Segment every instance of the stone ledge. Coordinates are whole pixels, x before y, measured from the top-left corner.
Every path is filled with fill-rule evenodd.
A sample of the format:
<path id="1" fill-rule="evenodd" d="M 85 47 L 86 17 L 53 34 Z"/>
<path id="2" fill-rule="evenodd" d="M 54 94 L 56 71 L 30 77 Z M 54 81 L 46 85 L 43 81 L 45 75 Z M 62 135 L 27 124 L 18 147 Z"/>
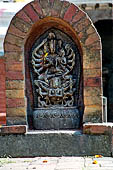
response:
<path id="1" fill-rule="evenodd" d="M 83 134 L 79 131 L 73 131 L 32 131 L 28 132 L 25 134 L 19 134 L 15 135 L 13 134 L 0 136 L 0 146 L 0 157 L 8 156 L 15 157 L 27 157 L 48 156 L 92 156 L 98 154 L 104 156 L 111 156 L 111 138 L 107 135 L 87 135 Z"/>
<path id="2" fill-rule="evenodd" d="M 27 126 L 21 125 L 14 125 L 12 126 L 4 126 L 0 127 L 0 135 L 7 134 L 25 134 L 27 129 Z"/>
<path id="3" fill-rule="evenodd" d="M 91 135 L 98 134 L 96 135 L 103 134 L 112 135 L 113 133 L 113 123 L 86 123 L 88 124 L 84 124 L 83 127 L 83 133 L 86 134 L 93 134 Z"/>

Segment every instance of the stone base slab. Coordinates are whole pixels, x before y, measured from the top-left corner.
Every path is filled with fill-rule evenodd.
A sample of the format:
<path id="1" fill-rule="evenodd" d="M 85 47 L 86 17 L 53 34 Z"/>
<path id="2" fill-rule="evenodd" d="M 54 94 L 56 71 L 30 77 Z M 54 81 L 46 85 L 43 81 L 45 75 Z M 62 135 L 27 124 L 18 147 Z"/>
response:
<path id="1" fill-rule="evenodd" d="M 39 108 L 34 110 L 33 113 L 33 122 L 35 129 L 46 130 L 57 129 L 55 130 L 64 129 L 76 129 L 80 128 L 80 115 L 79 110 L 75 107 L 56 107 L 54 108 Z"/>
<path id="2" fill-rule="evenodd" d="M 99 154 L 105 156 L 111 156 L 111 139 L 109 135 L 90 135 L 82 134 L 82 132 L 80 131 L 76 131 L 73 130 L 69 131 L 34 131 L 28 132 L 25 134 L 19 134 L 13 135 L 15 134 L 5 135 L 1 135 L 0 138 L 0 149 L 0 157 L 8 157 L 9 155 L 12 157 L 27 157 L 48 156 L 89 156 Z"/>

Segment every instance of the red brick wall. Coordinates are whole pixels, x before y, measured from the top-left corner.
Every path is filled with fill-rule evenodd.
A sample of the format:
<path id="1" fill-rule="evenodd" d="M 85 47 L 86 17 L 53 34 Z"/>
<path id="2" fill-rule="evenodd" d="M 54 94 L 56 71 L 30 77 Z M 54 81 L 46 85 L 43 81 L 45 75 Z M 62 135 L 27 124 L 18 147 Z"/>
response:
<path id="1" fill-rule="evenodd" d="M 25 55 L 25 47 L 26 43 L 30 49 L 31 43 L 39 34 L 42 28 L 46 30 L 49 26 L 43 22 L 46 17 L 51 17 L 51 23 L 56 21 L 59 19 L 60 22 L 55 25 L 62 29 L 62 24 L 63 22 L 69 26 L 68 33 L 71 35 L 73 31 L 75 36 L 74 40 L 77 42 L 83 58 L 83 70 L 84 92 L 83 91 L 85 108 L 84 113 L 84 121 L 87 122 L 91 121 L 92 122 L 100 122 L 102 115 L 102 101 L 101 97 L 102 93 L 101 67 L 101 41 L 99 36 L 94 27 L 92 22 L 89 18 L 86 13 L 85 13 L 80 9 L 76 6 L 66 1 L 54 0 L 44 1 L 46 0 L 35 0 L 27 5 L 15 15 L 10 24 L 7 34 L 5 38 L 4 47 L 6 63 L 6 85 L 7 107 L 7 122 L 14 124 L 22 124 L 26 122 L 26 104 L 25 99 L 28 95 L 32 97 L 32 90 L 29 89 L 27 94 L 25 93 L 27 85 L 29 84 L 29 78 L 25 75 L 29 74 L 26 72 L 25 63 L 26 56 Z M 26 76 L 26 87 L 25 84 L 25 78 Z M 66 30 L 63 28 L 65 33 Z M 31 41 L 30 43 L 29 38 Z"/>
<path id="2" fill-rule="evenodd" d="M 0 58 L 0 125 L 6 125 L 6 94 L 5 79 L 5 64 L 4 59 Z"/>

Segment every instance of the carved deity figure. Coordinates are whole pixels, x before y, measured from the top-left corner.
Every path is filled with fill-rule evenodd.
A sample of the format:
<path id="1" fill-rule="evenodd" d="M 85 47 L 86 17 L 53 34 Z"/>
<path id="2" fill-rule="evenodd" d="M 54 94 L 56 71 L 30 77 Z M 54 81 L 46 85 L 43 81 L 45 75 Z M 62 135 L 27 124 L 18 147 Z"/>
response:
<path id="1" fill-rule="evenodd" d="M 76 90 L 76 81 L 75 77 L 74 79 L 72 74 L 75 64 L 75 56 L 76 58 L 74 51 L 71 46 L 71 45 L 66 42 L 64 42 L 60 39 L 56 37 L 58 36 L 52 31 L 50 31 L 45 39 L 43 39 L 41 43 L 37 46 L 34 49 L 32 53 L 32 62 L 33 70 L 36 75 L 34 79 L 34 85 L 35 85 L 38 98 L 37 100 L 39 109 L 40 108 L 49 107 L 56 107 L 58 106 L 69 107 L 74 105 L 74 94 Z"/>

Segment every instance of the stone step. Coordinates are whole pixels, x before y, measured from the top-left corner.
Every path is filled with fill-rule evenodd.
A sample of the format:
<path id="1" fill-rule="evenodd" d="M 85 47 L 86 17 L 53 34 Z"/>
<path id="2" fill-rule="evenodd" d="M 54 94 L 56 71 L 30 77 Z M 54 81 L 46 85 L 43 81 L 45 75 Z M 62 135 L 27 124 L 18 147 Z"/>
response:
<path id="1" fill-rule="evenodd" d="M 32 131 L 28 132 L 25 134 L 10 134 L 6 135 L 4 134 L 0 136 L 0 147 L 0 157 L 6 155 L 6 157 L 10 155 L 12 157 L 27 157 L 46 156 L 91 156 L 99 154 L 100 155 L 107 156 L 111 156 L 111 141 L 109 136 L 107 135 L 90 135 L 82 134 L 82 132 L 73 130 L 67 131 L 68 130 L 62 131 L 43 131 L 39 130 L 41 131 Z"/>

